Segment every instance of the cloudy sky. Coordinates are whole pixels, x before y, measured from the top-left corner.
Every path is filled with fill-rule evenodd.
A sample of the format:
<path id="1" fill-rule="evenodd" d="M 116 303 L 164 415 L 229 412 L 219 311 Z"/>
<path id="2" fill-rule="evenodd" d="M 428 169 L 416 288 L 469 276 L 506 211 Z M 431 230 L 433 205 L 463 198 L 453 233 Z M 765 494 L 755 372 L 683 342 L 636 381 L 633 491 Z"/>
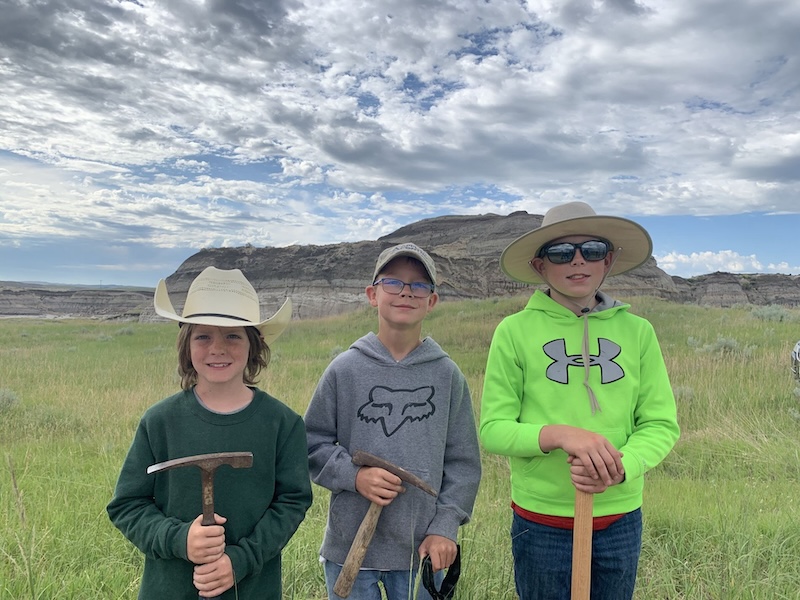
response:
<path id="1" fill-rule="evenodd" d="M 585 199 L 599 212 L 633 218 L 651 230 L 658 264 L 670 274 L 688 276 L 716 271 L 800 273 L 800 35 L 800 3 L 795 0 L 369 0 L 3 0 L 0 29 L 0 280 L 153 286 L 202 247 L 319 244 L 375 239 L 411 222 L 440 215 L 527 212 L 539 214 L 564 201 Z"/>

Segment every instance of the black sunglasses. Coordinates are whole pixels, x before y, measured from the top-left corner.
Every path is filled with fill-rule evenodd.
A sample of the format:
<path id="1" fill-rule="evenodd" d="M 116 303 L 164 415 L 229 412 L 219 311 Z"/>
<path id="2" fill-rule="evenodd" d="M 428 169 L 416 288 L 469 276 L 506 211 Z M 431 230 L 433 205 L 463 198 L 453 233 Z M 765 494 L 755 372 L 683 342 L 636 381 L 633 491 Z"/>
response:
<path id="1" fill-rule="evenodd" d="M 550 245 L 543 246 L 537 254 L 539 258 L 547 258 L 551 263 L 558 264 L 564 264 L 570 262 L 574 259 L 576 251 L 580 250 L 581 254 L 586 261 L 591 262 L 599 261 L 604 259 L 612 248 L 611 243 L 604 240 L 589 240 L 581 243 L 561 242 Z"/>

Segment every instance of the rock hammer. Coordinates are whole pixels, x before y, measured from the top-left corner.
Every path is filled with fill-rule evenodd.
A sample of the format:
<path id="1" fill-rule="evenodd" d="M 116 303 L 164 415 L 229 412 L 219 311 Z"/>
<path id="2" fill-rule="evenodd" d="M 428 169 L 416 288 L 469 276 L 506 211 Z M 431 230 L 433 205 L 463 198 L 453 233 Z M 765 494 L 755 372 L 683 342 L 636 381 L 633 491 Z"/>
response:
<path id="1" fill-rule="evenodd" d="M 170 460 L 152 465 L 147 468 L 147 473 L 151 474 L 179 467 L 190 466 L 198 467 L 201 471 L 202 505 L 202 515 L 201 525 L 206 526 L 215 524 L 214 511 L 214 477 L 216 469 L 221 466 L 227 465 L 233 468 L 250 468 L 253 463 L 253 452 L 220 452 L 215 453 L 189 456 Z"/>
<path id="2" fill-rule="evenodd" d="M 370 506 L 357 531 L 333 590 L 339 597 L 346 598 L 350 595 L 353 586 L 376 528 L 383 506 L 371 501 Z M 352 457 L 352 463 L 361 466 L 382 468 L 397 476 L 404 482 L 414 486 L 434 497 L 438 496 L 437 492 L 423 480 L 414 474 L 379 457 L 362 451 L 355 451 Z"/>

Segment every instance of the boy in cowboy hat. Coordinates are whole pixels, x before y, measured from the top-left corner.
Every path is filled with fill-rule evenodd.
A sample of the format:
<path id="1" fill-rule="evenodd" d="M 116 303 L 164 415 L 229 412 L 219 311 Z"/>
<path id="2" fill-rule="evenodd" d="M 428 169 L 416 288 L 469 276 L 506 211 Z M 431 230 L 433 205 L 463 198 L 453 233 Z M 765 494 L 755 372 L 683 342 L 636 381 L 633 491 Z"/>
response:
<path id="1" fill-rule="evenodd" d="M 521 599 L 569 600 L 570 594 L 572 537 L 575 489 L 594 494 L 594 528 L 591 597 L 606 600 L 632 598 L 641 544 L 641 508 L 644 473 L 663 460 L 679 437 L 675 402 L 660 348 L 651 323 L 628 312 L 629 305 L 614 300 L 598 290 L 607 276 L 629 271 L 644 263 L 652 252 L 652 242 L 644 228 L 627 219 L 598 215 L 584 202 L 570 202 L 547 211 L 541 227 L 518 238 L 505 249 L 500 260 L 502 270 L 511 278 L 524 283 L 547 283 L 548 290 L 536 290 L 523 310 L 504 319 L 496 328 L 487 359 L 479 434 L 486 451 L 510 457 L 513 518 L 511 533 L 517 593 Z"/>
<path id="2" fill-rule="evenodd" d="M 174 310 L 163 279 L 159 282 L 154 301 L 156 314 L 179 322 L 178 357 L 182 391 L 152 406 L 142 417 L 120 474 L 113 498 L 107 508 L 111 521 L 147 557 L 138 597 L 196 600 L 198 596 L 231 599 L 281 600 L 280 552 L 298 527 L 312 501 L 308 471 L 305 430 L 300 416 L 254 385 L 260 370 L 268 365 L 270 347 L 292 318 L 289 298 L 271 318 L 261 320 L 258 296 L 241 271 L 207 268 L 191 283 L 181 317 Z M 215 525 L 202 526 L 200 470 L 183 468 L 147 475 L 148 465 L 205 453 L 247 451 L 253 452 L 253 467 L 240 469 L 222 468 L 215 472 L 214 489 Z"/>
<path id="3" fill-rule="evenodd" d="M 330 600 L 340 598 L 333 589 L 360 524 L 372 501 L 384 507 L 349 599 L 372 600 L 381 597 L 381 585 L 388 600 L 408 600 L 412 596 L 421 558 L 429 558 L 434 577 L 424 578 L 416 600 L 431 599 L 431 588 L 451 589 L 458 570 L 449 570 L 445 580 L 443 570 L 453 567 L 458 554 L 457 539 L 459 527 L 469 520 L 477 493 L 481 471 L 479 449 L 469 387 L 460 369 L 431 337 L 420 338 L 423 320 L 438 302 L 436 267 L 430 255 L 413 243 L 403 243 L 381 251 L 365 295 L 378 312 L 378 332 L 364 335 L 333 360 L 320 379 L 305 415 L 311 473 L 314 482 L 332 491 L 325 536 L 320 551 Z M 436 499 L 412 486 L 403 487 L 401 479 L 383 468 L 354 466 L 351 455 L 358 450 L 374 454 L 421 477 L 439 493 Z"/>

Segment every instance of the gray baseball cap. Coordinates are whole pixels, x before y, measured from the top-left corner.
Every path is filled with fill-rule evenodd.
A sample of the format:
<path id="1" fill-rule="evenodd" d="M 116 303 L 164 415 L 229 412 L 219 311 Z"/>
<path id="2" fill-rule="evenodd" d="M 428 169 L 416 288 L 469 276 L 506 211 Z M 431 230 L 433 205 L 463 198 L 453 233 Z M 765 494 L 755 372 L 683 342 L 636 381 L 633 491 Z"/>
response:
<path id="1" fill-rule="evenodd" d="M 377 260 L 372 280 L 374 283 L 381 271 L 389 262 L 398 257 L 404 256 L 416 259 L 423 265 L 432 283 L 437 285 L 437 277 L 435 265 L 433 260 L 429 254 L 413 243 L 403 243 L 386 249 L 382 251 Z"/>

